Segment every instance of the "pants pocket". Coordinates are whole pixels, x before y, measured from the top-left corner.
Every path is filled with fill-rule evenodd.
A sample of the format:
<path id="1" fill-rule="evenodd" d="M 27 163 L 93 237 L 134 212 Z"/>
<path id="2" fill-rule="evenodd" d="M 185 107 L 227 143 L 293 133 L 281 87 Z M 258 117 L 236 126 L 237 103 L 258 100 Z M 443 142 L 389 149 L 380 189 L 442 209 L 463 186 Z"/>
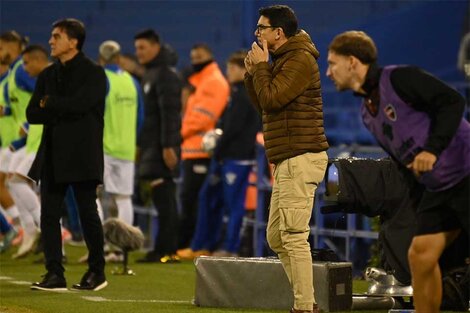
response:
<path id="1" fill-rule="evenodd" d="M 307 199 L 302 199 L 302 201 L 296 200 L 297 204 L 295 206 L 291 205 L 287 207 L 280 207 L 280 230 L 290 232 L 304 232 L 309 230 L 309 223 L 311 216 L 313 202 Z"/>

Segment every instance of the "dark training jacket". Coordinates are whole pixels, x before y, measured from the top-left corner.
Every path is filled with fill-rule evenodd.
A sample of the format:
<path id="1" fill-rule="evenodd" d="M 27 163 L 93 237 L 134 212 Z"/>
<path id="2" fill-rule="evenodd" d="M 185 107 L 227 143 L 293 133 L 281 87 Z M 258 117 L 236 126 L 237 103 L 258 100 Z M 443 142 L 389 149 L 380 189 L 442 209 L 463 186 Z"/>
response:
<path id="1" fill-rule="evenodd" d="M 175 51 L 168 45 L 162 45 L 159 54 L 149 63 L 145 65 L 146 71 L 141 82 L 144 93 L 145 111 L 145 116 L 140 136 L 139 135 L 138 145 L 140 149 L 139 172 L 140 178 L 149 179 L 177 177 L 178 173 L 176 168 L 173 172 L 165 165 L 162 154 L 163 148 L 173 147 L 179 156 L 180 152 L 181 136 L 180 134 L 181 122 L 181 96 L 182 82 L 174 67 L 177 62 L 177 56 Z"/>

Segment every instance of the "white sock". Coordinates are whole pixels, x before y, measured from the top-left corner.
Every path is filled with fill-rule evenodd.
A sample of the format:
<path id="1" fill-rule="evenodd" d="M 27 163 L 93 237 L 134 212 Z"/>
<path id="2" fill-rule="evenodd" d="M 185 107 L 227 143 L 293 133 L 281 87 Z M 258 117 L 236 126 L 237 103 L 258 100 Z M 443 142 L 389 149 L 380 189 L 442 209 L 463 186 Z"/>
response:
<path id="1" fill-rule="evenodd" d="M 19 218 L 19 214 L 20 216 L 18 209 L 16 205 L 13 205 L 5 209 L 5 215 L 9 217 L 14 220 Z"/>
<path id="2" fill-rule="evenodd" d="M 62 217 L 59 222 L 60 224 L 60 236 L 62 236 L 62 232 L 64 228 L 65 229 L 64 225 L 63 227 Z M 62 245 L 62 255 L 65 256 L 65 247 L 64 240 L 61 241 Z"/>
<path id="3" fill-rule="evenodd" d="M 113 197 L 115 201 L 118 211 L 118 218 L 122 220 L 126 223 L 130 225 L 134 225 L 133 224 L 134 213 L 132 203 L 131 196 L 115 195 Z"/>
<path id="4" fill-rule="evenodd" d="M 37 226 L 40 227 L 40 202 L 38 197 L 31 187 L 27 182 L 23 181 L 15 180 L 17 181 L 10 182 L 10 188 L 13 192 L 12 191 L 12 197 L 14 197 L 15 202 L 22 205 L 32 217 Z"/>
<path id="5" fill-rule="evenodd" d="M 22 227 L 25 233 L 31 235 L 35 234 L 37 228 L 33 218 L 26 208 L 24 204 L 22 195 L 18 193 L 17 184 L 10 182 L 8 186 L 9 188 L 10 194 L 16 204 L 15 208 L 16 208 L 19 214 L 19 220 Z"/>
<path id="6" fill-rule="evenodd" d="M 18 208 L 20 215 L 19 217 L 22 228 L 23 228 L 24 232 L 30 235 L 35 235 L 37 232 L 37 228 L 33 218 L 29 213 L 28 211 L 23 208 L 19 204 Z"/>
<path id="7" fill-rule="evenodd" d="M 97 209 L 101 222 L 102 224 L 104 221 L 104 215 L 103 208 L 101 204 L 101 202 L 99 198 L 96 199 Z"/>

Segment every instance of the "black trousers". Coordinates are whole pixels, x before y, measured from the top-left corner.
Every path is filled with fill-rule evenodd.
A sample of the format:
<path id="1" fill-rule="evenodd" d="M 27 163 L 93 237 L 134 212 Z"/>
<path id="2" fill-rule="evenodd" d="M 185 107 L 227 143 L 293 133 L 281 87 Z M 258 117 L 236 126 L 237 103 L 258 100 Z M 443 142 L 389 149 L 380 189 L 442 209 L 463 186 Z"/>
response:
<path id="1" fill-rule="evenodd" d="M 99 274 L 104 273 L 105 264 L 103 247 L 104 243 L 102 224 L 97 211 L 96 198 L 96 193 L 97 181 L 88 181 L 68 183 L 56 183 L 51 175 L 44 173 L 41 182 L 41 230 L 44 241 L 44 250 L 47 271 L 55 273 L 60 276 L 63 276 L 64 269 L 61 263 L 62 257 L 62 245 L 60 221 L 62 214 L 64 197 L 69 186 L 73 189 L 78 208 L 79 215 L 84 237 L 89 253 L 88 262 L 89 270 Z"/>
<path id="2" fill-rule="evenodd" d="M 158 220 L 159 224 L 158 229 L 158 233 L 155 240 L 153 253 L 161 255 L 171 255 L 176 253 L 178 238 L 178 212 L 176 198 L 176 185 L 172 178 L 166 178 L 164 182 L 152 188 L 151 193 L 152 200 L 158 212 Z"/>
<path id="3" fill-rule="evenodd" d="M 210 159 L 191 159 L 187 160 L 183 160 L 183 178 L 181 196 L 181 204 L 180 233 L 180 237 L 178 247 L 179 249 L 188 248 L 190 245 L 195 230 L 195 226 L 197 221 L 198 203 L 199 192 L 203 184 L 208 172 L 210 164 Z"/>

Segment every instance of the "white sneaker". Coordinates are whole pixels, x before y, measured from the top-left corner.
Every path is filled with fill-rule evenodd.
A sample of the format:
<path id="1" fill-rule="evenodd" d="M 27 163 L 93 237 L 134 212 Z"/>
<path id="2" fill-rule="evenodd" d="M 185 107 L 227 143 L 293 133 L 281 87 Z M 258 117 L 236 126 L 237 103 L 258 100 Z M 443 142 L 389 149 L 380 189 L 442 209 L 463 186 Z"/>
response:
<path id="1" fill-rule="evenodd" d="M 12 255 L 12 259 L 18 259 L 27 256 L 33 249 L 34 245 L 36 242 L 38 238 L 39 232 L 35 230 L 34 234 L 29 234 L 26 232 L 24 232 L 22 242 L 18 250 L 15 254 Z"/>

